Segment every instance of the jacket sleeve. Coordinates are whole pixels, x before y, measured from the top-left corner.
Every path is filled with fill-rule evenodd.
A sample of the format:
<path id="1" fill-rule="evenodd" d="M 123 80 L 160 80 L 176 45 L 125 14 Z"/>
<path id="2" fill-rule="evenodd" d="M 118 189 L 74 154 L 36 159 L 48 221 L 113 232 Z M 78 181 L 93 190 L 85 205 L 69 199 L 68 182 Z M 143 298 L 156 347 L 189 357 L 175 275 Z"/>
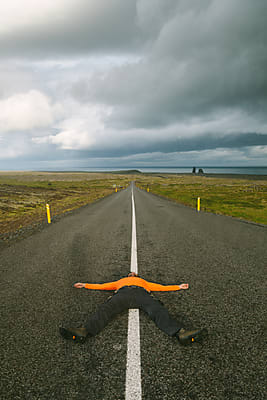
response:
<path id="1" fill-rule="evenodd" d="M 180 290 L 180 289 L 179 285 L 163 285 L 151 282 L 147 282 L 148 284 L 149 290 L 154 291 L 176 291 Z"/>
<path id="2" fill-rule="evenodd" d="M 112 282 L 109 282 L 101 284 L 94 284 L 86 283 L 85 286 L 86 289 L 101 290 L 116 290 L 117 288 L 116 281 Z"/>

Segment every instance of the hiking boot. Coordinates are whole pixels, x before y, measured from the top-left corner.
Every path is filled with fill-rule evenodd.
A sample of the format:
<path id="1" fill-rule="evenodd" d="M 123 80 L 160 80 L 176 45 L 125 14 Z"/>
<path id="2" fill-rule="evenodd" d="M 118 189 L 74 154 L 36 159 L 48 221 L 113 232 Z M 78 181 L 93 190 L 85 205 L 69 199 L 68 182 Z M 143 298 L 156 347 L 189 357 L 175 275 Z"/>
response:
<path id="1" fill-rule="evenodd" d="M 65 328 L 61 327 L 60 326 L 59 331 L 62 337 L 68 340 L 72 340 L 76 342 L 83 343 L 84 343 L 88 334 L 88 332 L 85 327 L 79 328 Z"/>
<path id="2" fill-rule="evenodd" d="M 179 340 L 181 344 L 186 345 L 191 344 L 194 342 L 200 342 L 203 338 L 203 336 L 207 334 L 207 330 L 205 329 L 199 329 L 187 330 L 183 328 L 181 328 L 178 333 L 177 335 Z"/>

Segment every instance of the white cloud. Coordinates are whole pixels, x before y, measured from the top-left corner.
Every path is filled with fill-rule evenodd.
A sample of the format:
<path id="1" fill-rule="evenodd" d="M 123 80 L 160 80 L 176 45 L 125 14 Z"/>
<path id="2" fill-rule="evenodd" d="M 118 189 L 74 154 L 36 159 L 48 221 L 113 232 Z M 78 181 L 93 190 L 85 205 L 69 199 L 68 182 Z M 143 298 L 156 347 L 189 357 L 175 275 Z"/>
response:
<path id="1" fill-rule="evenodd" d="M 50 136 L 49 138 L 51 143 L 54 144 L 58 145 L 61 149 L 68 150 L 84 150 L 90 148 L 90 147 L 94 142 L 94 138 L 91 137 L 89 132 L 87 131 L 80 131 L 72 129 L 68 130 L 65 130 L 54 136 Z"/>
<path id="2" fill-rule="evenodd" d="M 58 104 L 53 104 L 45 94 L 35 90 L 31 90 L 28 92 L 15 94 L 7 98 L 0 101 L 0 129 L 5 132 L 14 131 L 23 131 L 51 127 L 56 120 L 58 116 L 63 114 L 62 107 Z"/>
<path id="3" fill-rule="evenodd" d="M 48 24 L 49 20 L 61 22 L 65 19 L 65 15 L 74 4 L 74 0 L 44 0 L 46 1 L 38 0 L 10 0 L 0 2 L 0 31 L 1 35 L 20 30 L 32 28 L 38 29 L 39 24 Z"/>
<path id="4" fill-rule="evenodd" d="M 64 105 L 66 112 L 72 117 L 63 119 L 54 126 L 59 133 L 46 135 L 32 139 L 33 143 L 38 144 L 50 144 L 55 145 L 61 149 L 66 150 L 88 150 L 95 144 L 100 145 L 101 139 L 105 133 L 105 128 L 101 118 L 103 111 L 101 108 L 94 106 L 86 106 L 82 107 L 78 103 L 65 101 Z"/>

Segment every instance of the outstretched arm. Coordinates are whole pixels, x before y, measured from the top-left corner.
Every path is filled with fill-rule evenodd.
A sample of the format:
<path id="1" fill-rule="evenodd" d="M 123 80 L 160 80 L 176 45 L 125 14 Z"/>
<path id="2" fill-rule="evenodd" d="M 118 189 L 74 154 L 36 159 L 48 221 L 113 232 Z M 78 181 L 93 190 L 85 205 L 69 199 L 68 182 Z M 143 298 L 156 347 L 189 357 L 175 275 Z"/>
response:
<path id="1" fill-rule="evenodd" d="M 154 291 L 177 291 L 183 289 L 185 289 L 184 290 L 189 288 L 189 284 L 186 283 L 178 285 L 162 285 L 157 283 L 149 282 L 148 281 L 149 285 L 149 290 Z"/>
<path id="2" fill-rule="evenodd" d="M 109 282 L 101 284 L 95 284 L 83 283 L 79 282 L 72 285 L 76 288 L 82 288 L 98 290 L 116 290 L 116 282 Z"/>

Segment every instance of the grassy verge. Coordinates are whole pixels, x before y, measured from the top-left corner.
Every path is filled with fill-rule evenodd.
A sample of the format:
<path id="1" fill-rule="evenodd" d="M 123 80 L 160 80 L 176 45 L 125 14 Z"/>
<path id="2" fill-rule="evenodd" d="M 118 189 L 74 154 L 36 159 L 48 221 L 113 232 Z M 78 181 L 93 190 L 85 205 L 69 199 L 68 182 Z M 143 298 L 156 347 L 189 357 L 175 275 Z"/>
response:
<path id="1" fill-rule="evenodd" d="M 129 185 L 130 181 L 135 180 L 137 186 L 143 189 L 148 189 L 153 193 L 164 196 L 178 202 L 192 207 L 196 207 L 197 196 L 201 198 L 201 210 L 228 215 L 254 222 L 267 225 L 267 182 L 265 178 L 256 180 L 208 177 L 204 176 L 182 175 L 159 175 L 131 174 L 83 173 L 9 172 L 0 172 L 0 234 L 8 234 L 33 224 L 46 221 L 46 203 L 50 205 L 52 218 L 93 202 L 114 192 L 116 187 L 120 189 Z"/>
<path id="2" fill-rule="evenodd" d="M 74 173 L 5 173 L 0 173 L 0 234 L 4 234 L 18 230 L 30 224 L 46 221 L 46 203 L 50 205 L 52 218 L 93 202 L 114 192 L 115 186 L 120 189 L 127 186 L 132 178 L 129 176 L 105 174 Z"/>
<path id="3" fill-rule="evenodd" d="M 185 175 L 181 176 L 173 175 L 162 177 L 155 176 L 136 180 L 136 185 L 145 190 L 148 186 L 151 192 L 169 198 L 178 202 L 192 207 L 196 207 L 197 197 L 201 197 L 201 210 L 221 214 L 227 215 L 254 222 L 267 225 L 267 180 L 256 180 L 256 181 L 244 179 L 220 178 L 201 176 Z"/>

